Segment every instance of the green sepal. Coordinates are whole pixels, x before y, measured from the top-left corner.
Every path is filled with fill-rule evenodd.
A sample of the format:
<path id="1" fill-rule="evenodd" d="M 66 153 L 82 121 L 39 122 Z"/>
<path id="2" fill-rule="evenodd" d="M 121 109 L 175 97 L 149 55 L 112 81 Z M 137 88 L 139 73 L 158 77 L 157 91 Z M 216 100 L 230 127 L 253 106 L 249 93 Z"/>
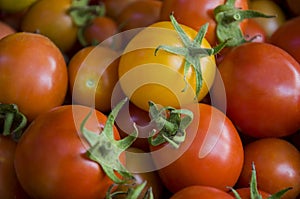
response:
<path id="1" fill-rule="evenodd" d="M 167 142 L 175 148 L 179 148 L 180 144 L 184 142 L 186 137 L 186 129 L 191 123 L 193 119 L 193 114 L 190 110 L 184 109 L 176 109 L 169 106 L 158 109 L 157 105 L 149 100 L 149 112 L 152 124 L 153 122 L 159 130 L 158 134 L 156 129 L 153 129 L 149 136 L 148 140 L 151 145 L 156 146 Z M 167 119 L 165 112 L 167 111 L 169 115 Z"/>
<path id="2" fill-rule="evenodd" d="M 6 136 L 10 135 L 16 140 L 17 140 L 21 137 L 23 129 L 26 127 L 27 123 L 27 119 L 25 115 L 18 110 L 18 106 L 15 104 L 0 104 L 0 117 L 1 125 L 3 122 L 3 126 L 2 135 Z"/>
<path id="3" fill-rule="evenodd" d="M 136 126 L 134 123 L 134 129 L 133 133 L 124 138 L 120 140 L 115 140 L 113 130 L 114 122 L 117 115 L 120 110 L 125 103 L 128 99 L 127 98 L 118 103 L 108 116 L 104 128 L 100 134 L 90 131 L 84 127 L 86 123 L 92 112 L 88 114 L 81 124 L 81 131 L 84 137 L 88 142 L 90 146 L 87 152 L 88 157 L 96 162 L 100 164 L 106 174 L 113 182 L 118 183 L 123 183 L 128 179 L 132 178 L 132 174 L 123 166 L 119 159 L 120 155 L 137 139 L 138 131 Z M 121 179 L 116 173 L 120 174 L 124 179 Z"/>
<path id="4" fill-rule="evenodd" d="M 214 10 L 214 14 L 216 22 L 217 22 L 216 29 L 216 33 L 219 43 L 221 43 L 227 41 L 227 46 L 231 47 L 240 45 L 241 44 L 247 42 L 247 41 L 244 36 L 240 27 L 240 23 L 245 19 L 256 18 L 260 17 L 263 18 L 269 18 L 276 17 L 272 15 L 268 15 L 252 10 L 244 10 L 235 7 L 235 0 L 227 0 L 225 4 L 217 6 Z M 250 41 L 252 40 L 251 38 Z"/>

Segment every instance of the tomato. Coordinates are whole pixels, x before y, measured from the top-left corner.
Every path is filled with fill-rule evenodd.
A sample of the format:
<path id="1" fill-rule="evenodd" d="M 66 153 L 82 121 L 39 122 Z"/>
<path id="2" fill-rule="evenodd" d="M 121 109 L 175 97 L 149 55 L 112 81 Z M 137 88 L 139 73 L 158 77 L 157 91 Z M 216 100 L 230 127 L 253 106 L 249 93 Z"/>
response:
<path id="1" fill-rule="evenodd" d="M 107 16 L 114 18 L 112 19 L 117 19 L 117 17 L 125 7 L 126 7 L 131 3 L 140 0 L 101 0 L 104 2 L 105 6 L 106 12 L 105 12 Z"/>
<path id="2" fill-rule="evenodd" d="M 216 69 L 215 58 L 213 55 L 209 55 L 205 52 L 201 51 L 205 57 L 199 58 L 190 54 L 188 56 L 193 60 L 194 64 L 187 64 L 189 63 L 184 56 L 168 52 L 161 49 L 154 54 L 158 46 L 163 45 L 174 47 L 185 47 L 177 33 L 174 29 L 172 23 L 168 21 L 155 23 L 138 32 L 126 47 L 120 59 L 119 68 L 119 81 L 123 91 L 130 99 L 133 104 L 142 109 L 148 111 L 149 106 L 148 103 L 150 100 L 163 106 L 170 106 L 177 108 L 182 105 L 194 102 L 197 97 L 199 101 L 206 95 L 214 79 Z M 191 28 L 181 25 L 181 27 L 186 33 L 187 40 L 195 39 L 197 32 Z M 195 74 L 200 74 L 199 70 L 195 71 L 195 62 L 201 64 L 201 71 L 203 80 L 201 86 Z M 199 48 L 212 48 L 205 38 L 198 45 Z M 187 70 L 183 69 L 187 66 Z"/>
<path id="3" fill-rule="evenodd" d="M 94 107 L 102 112 L 108 113 L 111 109 L 111 98 L 113 90 L 118 80 L 118 69 L 119 57 L 118 53 L 111 49 L 100 45 L 96 47 L 92 46 L 86 47 L 82 49 L 73 56 L 70 61 L 68 65 L 69 82 L 73 103 L 80 104 Z"/>
<path id="4" fill-rule="evenodd" d="M 40 114 L 62 104 L 66 95 L 68 83 L 67 70 L 66 64 L 63 56 L 57 47 L 46 36 L 30 33 L 20 32 L 18 33 L 12 34 L 2 39 L 0 43 L 0 74 L 2 74 L 0 77 L 0 102 L 9 104 L 13 103 L 18 105 L 20 111 L 27 117 L 28 121 L 31 121 Z"/>
<path id="5" fill-rule="evenodd" d="M 17 142 L 13 141 L 9 136 L 6 136 L 0 135 L 0 198 L 11 199 L 25 199 L 29 198 L 21 186 L 15 172 L 14 165 L 15 150 L 17 145 Z"/>
<path id="6" fill-rule="evenodd" d="M 187 199 L 185 198 L 194 199 L 204 198 L 209 199 L 221 199 L 219 198 L 226 199 L 234 199 L 234 197 L 230 195 L 226 192 L 215 188 L 214 187 L 204 186 L 189 186 L 179 191 L 173 195 L 170 199 Z"/>
<path id="7" fill-rule="evenodd" d="M 97 44 L 102 42 L 105 41 L 108 46 L 113 46 L 115 41 L 109 38 L 118 33 L 118 27 L 116 21 L 109 17 L 105 16 L 100 16 L 102 17 L 95 17 L 90 24 L 83 28 L 83 37 L 84 43 L 83 41 L 83 46 Z M 105 39 L 109 39 L 109 41 L 107 40 Z"/>
<path id="8" fill-rule="evenodd" d="M 104 198 L 107 190 L 114 183 L 104 172 L 101 165 L 90 159 L 87 153 L 89 146 L 80 128 L 84 118 L 86 118 L 87 114 L 92 110 L 92 114 L 88 119 L 84 127 L 93 132 L 102 134 L 105 123 L 106 124 L 107 118 L 104 114 L 91 108 L 78 105 L 67 105 L 57 107 L 41 115 L 32 122 L 22 136 L 16 148 L 15 161 L 16 174 L 24 190 L 33 198 L 38 198 L 42 199 L 47 198 L 63 199 L 61 198 L 95 199 Z M 112 126 L 112 130 L 111 134 L 117 141 L 120 137 L 115 126 Z M 122 163 L 125 163 L 124 155 L 119 158 Z M 108 150 L 103 143 L 102 150 Z M 109 152 L 109 159 L 113 158 Z"/>
<path id="9" fill-rule="evenodd" d="M 123 31 L 131 29 L 145 27 L 150 25 L 158 21 L 159 20 L 159 16 L 162 3 L 161 1 L 153 0 L 139 0 L 131 3 L 126 6 L 118 15 L 116 20 L 120 27 L 120 30 Z"/>
<path id="10" fill-rule="evenodd" d="M 152 160 L 148 158 L 148 161 L 144 161 L 139 155 L 142 154 L 146 153 L 146 152 L 140 149 L 132 147 L 129 147 L 126 151 L 126 166 L 128 170 L 132 172 L 135 179 L 132 183 L 133 183 L 133 185 L 129 185 L 123 184 L 119 185 L 116 191 L 127 191 L 129 186 L 130 187 L 134 187 L 141 184 L 146 181 L 147 183 L 141 195 L 138 199 L 143 199 L 143 197 L 146 193 L 149 188 L 151 187 L 155 199 L 162 199 L 163 186 L 158 175 L 156 171 L 150 171 L 148 172 L 143 170 L 143 166 L 146 164 L 153 164 Z M 121 196 L 117 197 L 113 197 L 116 199 L 121 199 L 121 198 L 125 199 L 125 197 Z"/>
<path id="11" fill-rule="evenodd" d="M 149 146 L 152 152 L 152 156 L 160 177 L 167 189 L 174 193 L 186 187 L 194 185 L 211 186 L 220 189 L 224 191 L 228 191 L 227 186 L 234 186 L 238 179 L 243 165 L 244 156 L 242 142 L 236 129 L 232 123 L 224 113 L 210 105 L 199 103 L 187 106 L 187 109 L 194 113 L 194 118 L 192 122 L 187 128 L 185 141 L 177 149 L 168 144 L 153 146 Z"/>
<path id="12" fill-rule="evenodd" d="M 14 13 L 25 10 L 28 8 L 38 0 L 21 0 L 23 1 L 15 0 L 0 0 L 0 10 L 2 10 L 6 12 Z"/>
<path id="13" fill-rule="evenodd" d="M 222 5 L 227 1 L 223 0 L 213 0 L 215 1 L 207 0 L 184 0 L 186 1 L 178 0 L 164 0 L 161 9 L 160 20 L 169 20 L 169 15 L 173 12 L 175 17 L 179 23 L 186 25 L 198 31 L 202 25 L 208 22 L 209 24 L 208 31 L 205 37 L 211 45 L 215 45 L 218 41 L 216 34 L 216 23 L 214 15 L 214 10 L 217 6 Z M 248 4 L 247 0 L 236 0 L 235 5 L 236 8 L 239 8 L 244 10 L 248 9 Z M 243 29 L 244 22 L 240 24 Z"/>
<path id="14" fill-rule="evenodd" d="M 218 66 L 224 85 L 226 93 L 227 115 L 242 133 L 254 137 L 279 137 L 289 135 L 294 133 L 300 128 L 300 108 L 299 110 L 300 96 L 299 92 L 300 86 L 299 78 L 300 76 L 300 66 L 294 58 L 283 50 L 273 45 L 266 43 L 250 42 L 252 43 L 246 43 L 234 48 L 228 52 L 222 61 Z M 215 100 L 223 103 L 225 99 L 221 98 Z"/>
<path id="15" fill-rule="evenodd" d="M 244 34 L 246 36 L 247 40 L 249 40 L 253 42 L 267 42 L 267 37 L 266 33 L 264 29 L 258 22 L 253 19 L 248 19 L 247 24 L 245 27 Z"/>
<path id="16" fill-rule="evenodd" d="M 277 46 L 278 46 L 286 51 L 290 54 L 300 63 L 300 58 L 299 41 L 300 35 L 299 37 L 300 31 L 299 25 L 300 20 L 300 16 L 298 17 L 292 18 L 287 21 L 278 28 L 272 35 L 269 42 Z"/>
<path id="17" fill-rule="evenodd" d="M 285 14 L 279 5 L 277 5 L 274 1 L 270 0 L 253 0 L 249 1 L 249 9 L 259 11 L 266 14 L 276 16 L 272 18 L 255 18 L 254 20 L 258 22 L 265 31 L 267 35 L 267 37 L 270 37 L 276 29 L 277 29 L 285 22 L 286 18 Z"/>
<path id="18" fill-rule="evenodd" d="M 289 187 L 293 188 L 287 192 L 283 195 L 282 199 L 295 199 L 300 192 L 300 154 L 298 150 L 290 143 L 282 139 L 276 138 L 263 138 L 248 144 L 244 147 L 245 157 L 243 169 L 237 184 L 238 187 L 244 187 L 248 186 L 249 181 L 251 174 L 251 164 L 254 162 L 257 173 L 257 181 L 258 189 L 262 190 L 268 193 L 272 194 Z"/>
<path id="19" fill-rule="evenodd" d="M 300 14 L 300 6 L 299 1 L 295 0 L 286 0 L 287 7 L 289 8 L 293 16 L 299 16 Z"/>
<path id="20" fill-rule="evenodd" d="M 50 38 L 63 52 L 67 52 L 74 46 L 77 39 L 77 34 L 78 28 L 73 22 L 71 17 L 68 13 L 68 9 L 70 9 L 72 0 L 58 0 L 52 1 L 44 0 L 40 0 L 30 8 L 26 13 L 22 21 L 21 26 L 21 31 L 32 32 L 36 32 L 44 35 Z"/>
<path id="21" fill-rule="evenodd" d="M 240 188 L 236 189 L 236 190 L 239 195 L 241 199 L 251 199 L 250 188 L 248 187 L 244 187 L 246 188 Z M 260 190 L 258 190 L 258 191 L 262 198 L 260 199 L 267 199 L 272 195 L 270 194 Z M 231 194 L 233 196 L 234 196 L 233 192 L 228 193 Z"/>
<path id="22" fill-rule="evenodd" d="M 11 26 L 10 27 L 7 23 L 0 21 L 0 39 L 1 39 L 6 36 L 13 33 L 16 33 L 16 29 L 15 31 Z"/>

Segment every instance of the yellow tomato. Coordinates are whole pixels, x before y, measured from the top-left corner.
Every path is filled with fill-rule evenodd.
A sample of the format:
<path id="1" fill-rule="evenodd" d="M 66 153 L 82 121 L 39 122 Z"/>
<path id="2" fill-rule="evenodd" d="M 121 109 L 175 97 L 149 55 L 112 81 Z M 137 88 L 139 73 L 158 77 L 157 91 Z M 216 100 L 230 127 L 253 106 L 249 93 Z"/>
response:
<path id="1" fill-rule="evenodd" d="M 207 55 L 203 57 L 191 50 L 194 46 L 185 46 L 179 35 L 175 30 L 173 25 L 169 20 L 155 23 L 140 31 L 133 37 L 127 45 L 120 59 L 119 68 L 119 81 L 122 89 L 133 104 L 144 110 L 148 111 L 149 107 L 148 102 L 152 101 L 163 106 L 171 106 L 177 108 L 192 102 L 201 100 L 207 95 L 210 88 L 213 83 L 216 70 L 215 55 Z M 195 67 L 189 67 L 185 70 L 186 57 L 162 49 L 156 50 L 160 45 L 186 50 L 190 57 L 198 59 L 196 61 L 200 62 L 202 79 L 202 84 L 199 85 L 197 80 Z M 189 40 L 193 41 L 197 34 L 195 30 L 187 26 L 180 25 Z M 197 47 L 211 49 L 210 45 L 204 37 Z M 196 90 L 198 83 L 199 92 Z M 204 50 L 201 52 L 205 54 Z"/>
<path id="2" fill-rule="evenodd" d="M 38 0 L 0 0 L 0 10 L 8 12 L 13 13 L 19 12 L 24 10 L 31 6 L 31 5 L 37 1 Z"/>

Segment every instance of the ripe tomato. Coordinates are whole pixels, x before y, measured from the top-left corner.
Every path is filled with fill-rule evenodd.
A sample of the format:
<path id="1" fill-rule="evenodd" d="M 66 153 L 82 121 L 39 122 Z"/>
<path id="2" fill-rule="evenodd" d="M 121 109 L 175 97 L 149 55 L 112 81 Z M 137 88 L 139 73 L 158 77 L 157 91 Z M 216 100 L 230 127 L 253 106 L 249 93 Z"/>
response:
<path id="1" fill-rule="evenodd" d="M 148 26 L 158 21 L 162 2 L 157 0 L 139 0 L 131 3 L 126 6 L 118 15 L 116 20 L 120 27 L 120 30 L 123 31 L 135 28 L 139 28 Z"/>
<path id="2" fill-rule="evenodd" d="M 244 147 L 245 157 L 243 169 L 237 184 L 238 187 L 244 187 L 248 186 L 251 173 L 251 166 L 254 162 L 257 173 L 257 184 L 259 189 L 268 193 L 272 194 L 289 187 L 293 188 L 287 192 L 283 195 L 282 199 L 295 199 L 300 192 L 300 154 L 298 150 L 290 143 L 282 139 L 276 138 L 263 138 L 256 141 L 252 142 L 248 144 Z"/>
<path id="3" fill-rule="evenodd" d="M 177 150 L 169 145 L 150 146 L 153 159 L 161 179 L 167 189 L 174 193 L 186 187 L 194 185 L 211 186 L 220 189 L 224 191 L 228 191 L 227 186 L 234 186 L 238 179 L 243 165 L 244 156 L 242 143 L 238 133 L 234 126 L 224 113 L 210 105 L 199 103 L 186 107 L 194 113 L 194 118 L 191 124 L 187 127 L 185 140 Z"/>
<path id="4" fill-rule="evenodd" d="M 161 9 L 160 20 L 169 20 L 169 15 L 173 12 L 175 16 L 179 23 L 186 25 L 198 31 L 205 23 L 209 23 L 208 31 L 205 37 L 211 45 L 215 45 L 218 41 L 216 34 L 216 23 L 214 15 L 214 10 L 217 6 L 222 5 L 227 1 L 223 0 L 200 0 L 202 1 L 196 0 L 186 0 L 184 1 L 180 0 L 164 0 Z M 236 8 L 239 8 L 244 10 L 248 9 L 248 4 L 247 0 L 236 0 L 235 5 Z M 244 25 L 244 21 L 241 25 L 243 27 Z"/>
<path id="5" fill-rule="evenodd" d="M 15 171 L 14 164 L 15 150 L 17 146 L 17 142 L 13 141 L 10 137 L 6 136 L 0 135 L 0 198 L 11 199 L 29 199 L 28 195 L 25 193 L 18 180 Z"/>
<path id="6" fill-rule="evenodd" d="M 235 198 L 226 192 L 213 187 L 205 186 L 189 186 L 179 191 L 172 196 L 171 197 L 170 199 L 197 199 L 201 198 L 210 199 L 221 199 L 219 198 L 226 199 L 233 199 Z"/>
<path id="7" fill-rule="evenodd" d="M 251 42 L 243 44 L 230 50 L 218 66 L 225 88 L 227 101 L 227 115 L 242 133 L 254 137 L 277 137 L 289 135 L 295 133 L 300 127 L 300 111 L 299 107 L 300 99 L 300 92 L 299 94 L 300 84 L 299 80 L 300 74 L 300 66 L 294 58 L 283 50 L 273 45 L 266 43 Z M 218 100 L 223 102 L 224 98 Z"/>
<path id="8" fill-rule="evenodd" d="M 70 89 L 72 95 L 72 99 L 74 103 L 94 107 L 102 112 L 108 113 L 111 109 L 111 98 L 114 87 L 118 80 L 118 69 L 119 57 L 118 53 L 111 49 L 107 47 L 99 46 L 91 46 L 83 48 L 72 57 L 68 65 L 68 69 Z"/>
<path id="9" fill-rule="evenodd" d="M 66 93 L 68 84 L 67 69 L 65 61 L 63 56 L 57 47 L 45 36 L 37 34 L 20 32 L 20 33 L 11 34 L 0 41 L 0 91 L 0 102 L 9 104 L 13 103 L 18 105 L 20 111 L 27 116 L 28 121 L 31 121 L 40 114 L 63 103 Z"/>
<path id="10" fill-rule="evenodd" d="M 38 0 L 21 0 L 23 1 L 15 0 L 0 0 L 0 10 L 7 12 L 14 13 L 22 11 L 27 9 L 28 8 Z"/>
<path id="11" fill-rule="evenodd" d="M 0 39 L 1 39 L 6 36 L 13 33 L 16 33 L 16 30 L 14 29 L 6 23 L 1 21 L 0 22 Z"/>
<path id="12" fill-rule="evenodd" d="M 114 18 L 112 19 L 117 19 L 117 17 L 125 7 L 126 7 L 131 3 L 140 0 L 102 0 L 103 3 L 104 1 L 105 6 L 105 10 L 106 10 L 105 14 L 108 16 Z"/>
<path id="13" fill-rule="evenodd" d="M 270 38 L 269 42 L 283 49 L 293 56 L 300 64 L 300 49 L 299 45 L 300 33 L 300 29 L 299 25 L 300 21 L 300 16 L 298 17 L 292 18 L 287 21 L 283 24 L 274 32 Z"/>
<path id="14" fill-rule="evenodd" d="M 253 42 L 266 42 L 267 40 L 267 38 L 266 33 L 264 29 L 258 22 L 253 19 L 248 19 L 247 24 L 245 27 L 244 34 L 246 36 L 247 40 L 251 40 Z"/>
<path id="15" fill-rule="evenodd" d="M 251 196 L 250 192 L 250 188 L 248 187 L 243 187 L 245 188 L 240 188 L 236 189 L 236 190 L 239 195 L 241 199 L 252 199 Z M 270 194 L 260 190 L 258 190 L 258 191 L 262 198 L 260 199 L 267 199 L 272 195 Z M 230 195 L 234 196 L 233 192 L 229 192 L 229 194 L 232 194 Z"/>
<path id="16" fill-rule="evenodd" d="M 24 190 L 33 198 L 38 198 L 43 199 L 50 198 L 61 199 L 65 198 L 82 199 L 95 199 L 104 198 L 106 192 L 113 182 L 104 172 L 100 164 L 92 160 L 87 156 L 88 144 L 83 136 L 80 126 L 87 115 L 91 110 L 91 108 L 78 105 L 67 105 L 57 107 L 48 112 L 41 115 L 32 123 L 28 127 L 20 139 L 16 149 L 15 162 L 16 173 Z M 85 128 L 96 133 L 102 132 L 107 119 L 105 115 L 98 111 L 92 109 L 92 114 L 88 119 Z M 118 141 L 119 135 L 115 126 L 112 127 L 112 136 Z M 120 156 L 120 162 L 125 163 L 124 156 Z M 103 150 L 108 150 L 103 144 Z M 111 159 L 116 157 L 109 156 Z"/>
<path id="17" fill-rule="evenodd" d="M 267 37 L 270 37 L 276 29 L 277 29 L 285 22 L 286 18 L 285 14 L 279 5 L 277 5 L 274 1 L 270 0 L 250 0 L 249 3 L 249 9 L 258 11 L 266 14 L 276 16 L 272 18 L 255 18 L 254 20 L 260 24 L 261 26 L 265 31 L 267 35 Z"/>
<path id="18" fill-rule="evenodd" d="M 166 21 L 155 23 L 137 33 L 131 41 L 127 45 L 120 59 L 119 68 L 119 82 L 124 92 L 137 107 L 147 111 L 149 107 L 148 103 L 150 100 L 163 106 L 171 106 L 177 109 L 181 105 L 195 101 L 195 97 L 200 101 L 207 93 L 213 82 L 216 70 L 215 57 L 202 51 L 206 57 L 201 58 L 190 54 L 188 56 L 193 60 L 194 64 L 188 64 L 184 56 L 179 55 L 160 50 L 155 55 L 155 50 L 161 45 L 165 45 L 173 47 L 184 48 L 188 48 L 180 39 L 171 22 Z M 186 32 L 187 41 L 196 38 L 197 32 L 193 29 L 181 24 L 181 28 Z M 204 37 L 202 41 L 196 44 L 203 48 L 212 48 Z M 198 76 L 202 72 L 202 87 L 199 83 Z M 193 68 L 197 61 L 201 65 L 198 70 Z M 199 93 L 197 93 L 197 86 L 199 86 Z"/>

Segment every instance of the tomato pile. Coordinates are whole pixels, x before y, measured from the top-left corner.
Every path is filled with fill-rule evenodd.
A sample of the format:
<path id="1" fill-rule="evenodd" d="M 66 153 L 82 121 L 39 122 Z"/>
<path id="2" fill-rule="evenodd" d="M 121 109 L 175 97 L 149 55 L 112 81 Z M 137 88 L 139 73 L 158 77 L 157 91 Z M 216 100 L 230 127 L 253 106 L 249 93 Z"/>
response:
<path id="1" fill-rule="evenodd" d="M 142 199 L 221 198 L 252 199 L 265 198 L 300 199 L 300 1 L 295 0 L 110 0 L 0 0 L 0 199 Z"/>

